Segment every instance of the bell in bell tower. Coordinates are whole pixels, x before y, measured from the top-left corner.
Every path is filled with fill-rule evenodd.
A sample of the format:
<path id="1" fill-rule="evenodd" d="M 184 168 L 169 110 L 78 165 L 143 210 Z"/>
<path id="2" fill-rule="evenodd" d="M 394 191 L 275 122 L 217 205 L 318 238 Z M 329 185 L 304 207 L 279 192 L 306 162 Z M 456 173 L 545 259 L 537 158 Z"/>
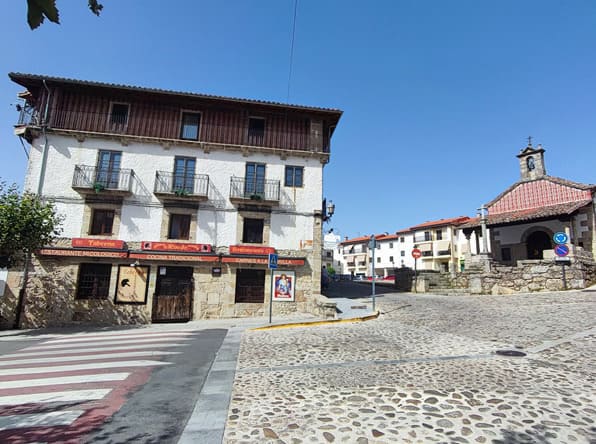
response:
<path id="1" fill-rule="evenodd" d="M 535 149 L 532 145 L 532 138 L 528 136 L 528 143 L 527 147 L 521 150 L 521 151 L 517 156 L 520 162 L 520 171 L 522 180 L 533 180 L 545 176 L 546 172 L 544 162 L 544 150 L 540 144 Z"/>

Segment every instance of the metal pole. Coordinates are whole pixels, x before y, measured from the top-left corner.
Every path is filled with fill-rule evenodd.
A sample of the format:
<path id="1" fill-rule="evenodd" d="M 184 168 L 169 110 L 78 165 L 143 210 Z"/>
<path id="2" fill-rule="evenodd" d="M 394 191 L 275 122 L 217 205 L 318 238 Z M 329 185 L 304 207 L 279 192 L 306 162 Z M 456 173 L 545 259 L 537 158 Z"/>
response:
<path id="1" fill-rule="evenodd" d="M 273 294 L 274 290 L 273 269 L 270 269 L 270 273 L 271 277 L 270 279 L 271 283 L 270 290 L 269 312 L 269 322 L 271 325 L 272 321 L 272 310 Z"/>
<path id="2" fill-rule="evenodd" d="M 561 262 L 562 270 L 563 288 L 565 291 L 567 288 L 566 276 L 565 271 L 565 263 L 563 262 Z"/>
<path id="3" fill-rule="evenodd" d="M 373 313 L 375 310 L 375 305 L 376 307 L 375 301 L 376 297 L 375 292 L 375 258 L 376 240 L 374 236 L 373 234 L 371 242 L 372 248 L 372 302 L 372 307 Z"/>
<path id="4" fill-rule="evenodd" d="M 414 278 L 415 284 L 414 289 L 416 294 L 417 292 L 417 258 L 415 258 Z"/>

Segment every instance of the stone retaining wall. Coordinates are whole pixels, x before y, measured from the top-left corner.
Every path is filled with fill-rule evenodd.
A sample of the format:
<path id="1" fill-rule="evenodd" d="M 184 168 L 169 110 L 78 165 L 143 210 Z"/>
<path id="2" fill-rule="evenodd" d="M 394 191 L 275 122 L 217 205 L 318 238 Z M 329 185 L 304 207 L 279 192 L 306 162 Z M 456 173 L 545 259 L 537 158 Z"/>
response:
<path id="1" fill-rule="evenodd" d="M 544 291 L 557 291 L 564 290 L 562 266 L 551 259 L 546 260 L 528 260 L 518 261 L 517 266 L 507 266 L 490 261 L 487 268 L 475 267 L 456 274 L 452 281 L 452 288 L 466 289 L 472 294 L 507 294 Z M 582 289 L 596 282 L 596 263 L 587 257 L 574 257 L 571 261 L 571 265 L 565 267 L 567 289 Z"/>

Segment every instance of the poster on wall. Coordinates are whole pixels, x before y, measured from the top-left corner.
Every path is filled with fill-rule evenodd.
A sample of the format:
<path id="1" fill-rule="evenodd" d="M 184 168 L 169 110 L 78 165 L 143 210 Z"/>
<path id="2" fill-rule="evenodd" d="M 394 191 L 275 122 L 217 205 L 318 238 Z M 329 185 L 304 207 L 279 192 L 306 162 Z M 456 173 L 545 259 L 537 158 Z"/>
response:
<path id="1" fill-rule="evenodd" d="M 147 296 L 149 275 L 149 266 L 139 266 L 119 265 L 118 270 L 117 288 L 115 298 L 115 303 L 136 304 L 146 304 L 147 300 Z"/>
<path id="2" fill-rule="evenodd" d="M 273 275 L 273 301 L 288 301 L 293 302 L 295 293 L 295 273 L 291 271 L 272 270 L 274 274 Z"/>

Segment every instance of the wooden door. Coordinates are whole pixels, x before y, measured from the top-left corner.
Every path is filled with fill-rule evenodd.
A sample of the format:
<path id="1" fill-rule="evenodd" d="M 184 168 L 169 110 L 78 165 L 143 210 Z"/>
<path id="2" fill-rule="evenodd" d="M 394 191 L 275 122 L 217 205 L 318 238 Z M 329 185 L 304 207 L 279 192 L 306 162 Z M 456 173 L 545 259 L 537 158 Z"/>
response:
<path id="1" fill-rule="evenodd" d="M 192 319 L 193 292 L 194 292 L 193 277 L 193 267 L 181 267 L 159 266 L 156 283 L 156 290 L 153 302 L 153 307 L 152 318 L 153 322 L 165 322 L 180 321 L 185 322 Z"/>

